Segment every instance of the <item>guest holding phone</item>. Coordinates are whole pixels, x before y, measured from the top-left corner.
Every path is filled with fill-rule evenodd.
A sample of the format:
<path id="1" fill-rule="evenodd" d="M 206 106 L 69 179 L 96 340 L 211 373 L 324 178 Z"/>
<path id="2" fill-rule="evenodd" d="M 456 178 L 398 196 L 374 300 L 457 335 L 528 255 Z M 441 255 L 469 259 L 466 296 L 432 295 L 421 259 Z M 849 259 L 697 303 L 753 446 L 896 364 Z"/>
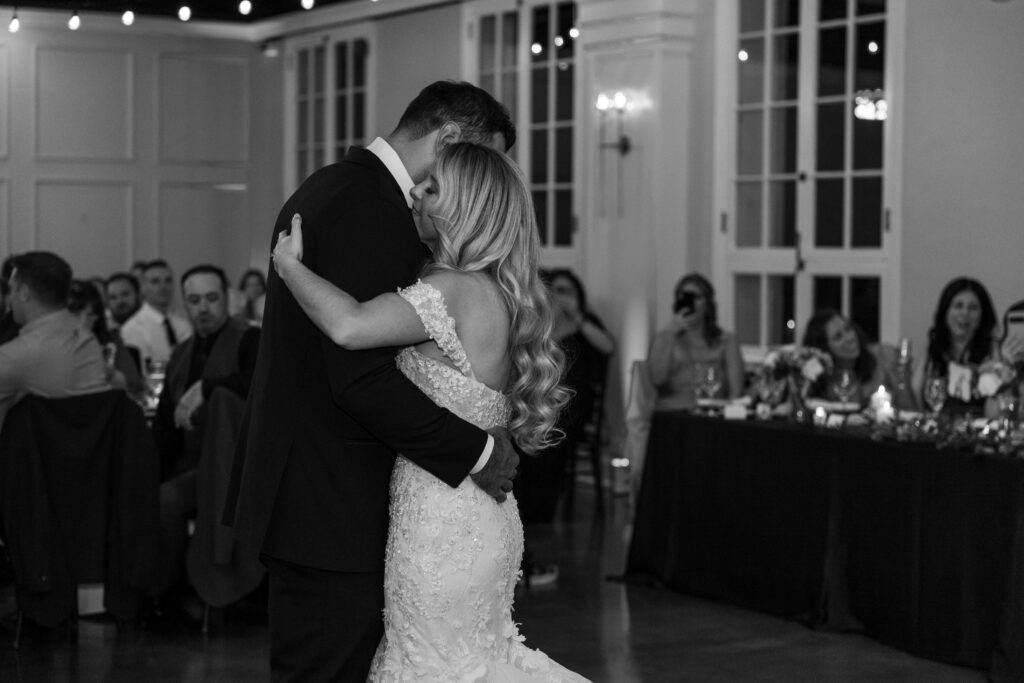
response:
<path id="1" fill-rule="evenodd" d="M 676 286 L 673 307 L 673 317 L 669 325 L 655 336 L 648 356 L 648 367 L 652 383 L 656 388 L 659 396 L 656 410 L 691 409 L 697 404 L 697 396 L 702 394 L 709 398 L 736 398 L 743 392 L 743 364 L 738 345 L 733 334 L 725 331 L 718 325 L 714 289 L 710 282 L 700 274 L 692 273 L 683 277 Z"/>

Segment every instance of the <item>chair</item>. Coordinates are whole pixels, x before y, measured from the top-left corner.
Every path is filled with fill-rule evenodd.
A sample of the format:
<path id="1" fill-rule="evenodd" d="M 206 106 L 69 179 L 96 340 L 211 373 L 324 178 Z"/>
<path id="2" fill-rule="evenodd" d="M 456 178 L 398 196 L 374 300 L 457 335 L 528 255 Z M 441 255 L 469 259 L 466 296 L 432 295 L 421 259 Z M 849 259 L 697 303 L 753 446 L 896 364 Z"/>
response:
<path id="1" fill-rule="evenodd" d="M 203 632 L 208 630 L 209 608 L 225 606 L 240 599 L 257 588 L 264 578 L 265 570 L 257 558 L 258 553 L 240 546 L 232 528 L 221 523 L 230 476 L 236 441 L 243 419 L 245 402 L 235 394 L 225 388 L 217 388 L 206 402 L 206 415 L 196 475 L 196 509 L 195 528 L 186 553 L 187 574 L 196 592 L 204 603 Z"/>
<path id="2" fill-rule="evenodd" d="M 566 459 L 567 468 L 566 477 L 567 485 L 564 497 L 563 515 L 568 517 L 573 509 L 577 462 L 581 457 L 588 460 L 594 480 L 595 490 L 595 508 L 598 514 L 604 514 L 604 481 L 601 454 L 604 436 L 604 403 L 608 372 L 608 362 L 605 362 L 592 379 L 591 388 L 594 398 L 593 407 L 587 419 L 579 429 L 579 436 L 575 450 Z"/>
<path id="3" fill-rule="evenodd" d="M 52 628 L 77 614 L 77 585 L 85 583 L 104 583 L 104 608 L 122 623 L 137 619 L 145 591 L 151 587 L 155 578 L 159 524 L 158 491 L 158 457 L 140 408 L 122 391 L 117 390 L 69 398 L 51 399 L 28 395 L 8 412 L 0 437 L 0 514 L 3 537 L 10 553 L 19 612 L 15 646 L 19 644 L 22 616 L 27 616 L 40 625 Z"/>

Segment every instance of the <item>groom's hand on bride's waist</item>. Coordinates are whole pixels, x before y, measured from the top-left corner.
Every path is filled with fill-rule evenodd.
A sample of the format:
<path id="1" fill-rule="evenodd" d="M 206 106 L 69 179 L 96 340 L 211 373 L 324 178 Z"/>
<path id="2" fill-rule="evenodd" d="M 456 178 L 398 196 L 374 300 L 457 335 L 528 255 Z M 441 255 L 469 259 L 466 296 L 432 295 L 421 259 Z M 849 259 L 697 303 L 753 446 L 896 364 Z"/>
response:
<path id="1" fill-rule="evenodd" d="M 491 454 L 487 462 L 479 472 L 470 475 L 474 482 L 486 493 L 500 502 L 504 502 L 512 488 L 512 482 L 517 472 L 519 457 L 505 430 L 495 430 L 490 432 L 494 440 L 494 446 Z"/>

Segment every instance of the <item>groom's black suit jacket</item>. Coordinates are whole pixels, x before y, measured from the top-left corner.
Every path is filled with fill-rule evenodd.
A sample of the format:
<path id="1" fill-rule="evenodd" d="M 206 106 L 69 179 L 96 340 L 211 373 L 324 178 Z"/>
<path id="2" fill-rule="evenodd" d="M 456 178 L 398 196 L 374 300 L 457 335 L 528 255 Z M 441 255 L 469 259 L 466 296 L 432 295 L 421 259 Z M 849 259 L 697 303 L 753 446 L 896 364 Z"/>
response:
<path id="1" fill-rule="evenodd" d="M 383 567 L 388 521 L 388 486 L 396 450 L 453 487 L 465 478 L 483 451 L 487 434 L 437 406 L 395 367 L 396 347 L 349 352 L 333 344 L 310 321 L 275 272 L 270 268 L 259 354 L 236 455 L 224 521 L 234 525 L 244 547 L 252 548 L 278 559 L 313 568 L 335 571 L 380 571 Z M 295 213 L 301 214 L 304 237 L 303 263 L 361 301 L 414 282 L 427 256 L 404 198 L 384 164 L 371 152 L 353 147 L 342 162 L 322 168 L 309 177 L 283 207 L 274 229 L 272 247 Z"/>

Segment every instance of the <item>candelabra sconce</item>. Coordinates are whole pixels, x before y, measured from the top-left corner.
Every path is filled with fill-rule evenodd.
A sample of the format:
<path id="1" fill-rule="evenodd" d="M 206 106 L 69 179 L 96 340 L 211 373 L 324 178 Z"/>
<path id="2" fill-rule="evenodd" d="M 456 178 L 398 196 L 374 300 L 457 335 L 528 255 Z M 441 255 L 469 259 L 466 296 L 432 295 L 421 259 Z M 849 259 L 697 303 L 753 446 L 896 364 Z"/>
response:
<path id="1" fill-rule="evenodd" d="M 625 112 L 633 108 L 633 104 L 623 92 L 619 91 L 610 96 L 603 92 L 598 95 L 595 104 L 601 118 L 599 126 L 599 148 L 604 149 L 615 149 L 623 156 L 630 152 L 631 146 L 631 140 L 624 132 L 623 120 Z M 616 139 L 611 141 L 606 140 L 604 121 L 609 112 L 614 112 L 616 119 Z"/>

